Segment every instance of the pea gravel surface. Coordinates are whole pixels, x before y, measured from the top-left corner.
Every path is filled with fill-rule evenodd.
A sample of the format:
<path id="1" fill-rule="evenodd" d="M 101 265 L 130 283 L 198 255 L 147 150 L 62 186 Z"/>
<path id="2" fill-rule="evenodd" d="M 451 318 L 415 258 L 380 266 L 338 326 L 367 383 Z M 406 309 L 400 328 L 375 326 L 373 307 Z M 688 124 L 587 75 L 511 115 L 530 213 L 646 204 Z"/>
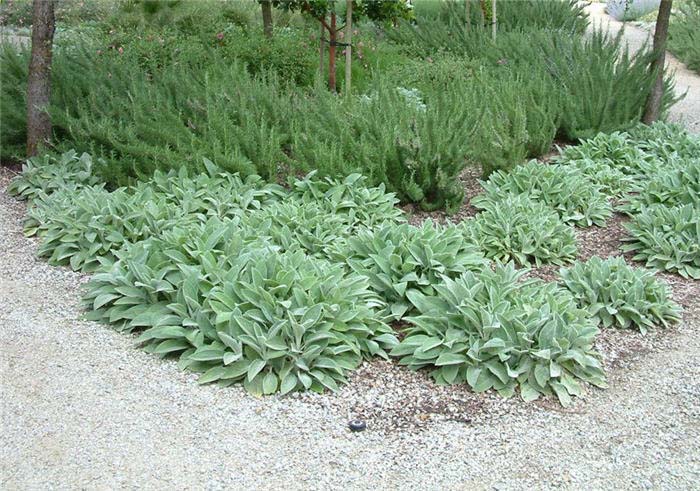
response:
<path id="1" fill-rule="evenodd" d="M 474 395 L 462 387 L 437 388 L 424 374 L 410 372 L 390 362 L 365 363 L 338 394 L 253 398 L 236 387 L 197 386 L 194 375 L 179 371 L 175 363 L 140 352 L 133 336 L 116 333 L 105 326 L 83 320 L 79 300 L 86 276 L 49 265 L 36 257 L 36 241 L 22 236 L 24 204 L 5 194 L 11 171 L 0 168 L 0 302 L 2 431 L 0 437 L 0 488 L 5 489 L 368 489 L 520 489 L 524 488 L 605 489 L 692 489 L 700 483 L 700 355 L 698 284 L 673 277 L 674 296 L 686 307 L 683 324 L 643 337 L 631 331 L 605 331 L 598 343 L 609 373 L 609 390 L 590 389 L 572 408 L 564 409 L 550 399 L 531 404 L 490 395 Z M 348 419 L 362 417 L 369 427 L 360 434 L 347 430 Z"/>

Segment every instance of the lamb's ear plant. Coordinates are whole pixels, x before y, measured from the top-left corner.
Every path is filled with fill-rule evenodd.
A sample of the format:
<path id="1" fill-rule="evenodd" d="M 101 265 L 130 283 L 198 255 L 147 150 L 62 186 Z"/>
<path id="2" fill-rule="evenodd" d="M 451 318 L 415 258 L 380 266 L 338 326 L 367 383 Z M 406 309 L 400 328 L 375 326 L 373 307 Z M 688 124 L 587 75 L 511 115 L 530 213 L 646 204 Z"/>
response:
<path id="1" fill-rule="evenodd" d="M 526 194 L 516 195 L 507 194 L 498 200 L 482 201 L 480 205 L 486 208 L 473 219 L 463 222 L 462 229 L 468 240 L 477 243 L 486 257 L 505 262 L 512 260 L 524 266 L 539 265 L 548 263 L 562 265 L 573 260 L 577 251 L 574 232 L 572 227 L 562 222 L 557 213 L 544 203 L 531 200 Z"/>
<path id="2" fill-rule="evenodd" d="M 595 256 L 584 262 L 577 262 L 569 268 L 559 270 L 564 286 L 573 294 L 581 308 L 585 309 L 600 323 L 605 327 L 634 328 L 644 333 L 657 325 L 665 327 L 680 320 L 681 309 L 671 298 L 669 287 L 662 281 L 656 278 L 651 271 L 627 265 L 622 257 L 615 257 L 604 260 Z"/>
<path id="3" fill-rule="evenodd" d="M 682 166 L 659 173 L 642 184 L 638 192 L 627 197 L 627 202 L 617 208 L 631 215 L 641 212 L 642 207 L 654 205 L 663 205 L 669 207 L 688 205 L 694 206 L 700 211 L 700 158 L 695 160 L 685 162 Z"/>
<path id="4" fill-rule="evenodd" d="M 224 276 L 231 268 L 231 258 L 246 256 L 256 249 L 276 250 L 275 246 L 259 236 L 256 230 L 249 227 L 239 218 L 221 220 L 217 217 L 213 217 L 202 223 L 192 222 L 181 222 L 158 235 L 132 244 L 127 244 L 110 258 L 100 258 L 100 269 L 90 278 L 84 305 L 91 310 L 88 315 L 90 319 L 111 324 L 117 330 L 129 332 L 162 325 L 163 319 L 154 314 L 166 312 L 168 325 L 196 327 L 203 297 L 212 286 L 223 281 Z M 190 283 L 185 291 L 185 282 L 188 277 Z"/>
<path id="5" fill-rule="evenodd" d="M 593 225 L 603 226 L 612 213 L 612 208 L 601 188 L 576 169 L 561 165 L 546 165 L 532 161 L 507 172 L 499 171 L 492 174 L 488 181 L 482 183 L 484 193 L 473 198 L 471 202 L 474 206 L 484 209 L 489 203 L 499 202 L 505 194 L 527 194 L 532 200 L 544 203 L 556 211 L 565 223 L 586 227 Z"/>
<path id="6" fill-rule="evenodd" d="M 8 186 L 8 193 L 31 201 L 43 194 L 48 196 L 59 190 L 66 192 L 74 192 L 82 188 L 99 185 L 99 179 L 93 175 L 93 161 L 91 155 L 84 153 L 80 156 L 73 149 L 58 156 L 48 154 L 28 159 L 23 165 L 21 174 L 15 177 Z"/>
<path id="7" fill-rule="evenodd" d="M 301 250 L 281 252 L 277 247 L 256 236 L 258 231 L 238 219 L 222 222 L 215 218 L 204 224 L 189 225 L 164 232 L 161 236 L 128 246 L 118 252 L 116 262 L 104 261 L 103 269 L 90 280 L 85 303 L 92 311 L 89 318 L 114 324 L 119 330 L 142 331 L 139 340 L 147 351 L 161 356 L 177 355 L 181 368 L 201 372 L 200 383 L 219 381 L 225 385 L 240 382 L 253 394 L 285 393 L 294 390 L 335 390 L 364 357 L 386 356 L 386 350 L 398 342 L 378 313 L 385 305 L 368 287 L 367 279 L 354 273 L 348 273 L 342 265 L 310 258 Z"/>
<path id="8" fill-rule="evenodd" d="M 395 206 L 400 202 L 393 193 L 387 193 L 384 183 L 374 187 L 369 185 L 367 178 L 358 174 L 352 174 L 341 180 L 317 177 L 315 170 L 303 178 L 290 180 L 292 197 L 305 203 L 312 202 L 319 206 L 328 213 L 332 213 L 343 216 L 344 221 L 353 227 L 358 226 L 372 226 L 386 221 L 397 222 L 404 220 L 403 212 Z"/>
<path id="9" fill-rule="evenodd" d="M 499 265 L 493 270 L 487 268 L 477 273 L 468 272 L 455 279 L 444 278 L 442 283 L 435 286 L 436 294 L 430 297 L 415 291 L 408 296 L 419 313 L 406 319 L 412 325 L 407 331 L 406 336 L 390 354 L 412 369 L 430 368 L 432 377 L 440 384 L 466 383 L 477 392 L 493 389 L 505 397 L 512 396 L 518 388 L 522 398 L 529 402 L 543 395 L 555 394 L 563 405 L 571 404 L 571 397 L 582 394 L 581 380 L 605 388 L 605 378 L 599 358 L 593 350 L 593 342 L 598 330 L 584 310 L 578 308 L 573 297 L 557 285 L 536 280 L 522 280 L 523 271 L 516 271 L 512 265 Z"/>
<path id="10" fill-rule="evenodd" d="M 55 193 L 51 196 L 39 195 L 35 200 L 35 206 L 28 210 L 28 218 L 25 224 L 25 235 L 37 235 L 42 239 L 37 254 L 47 257 L 51 265 L 69 265 L 72 269 L 89 272 L 97 269 L 100 260 L 113 258 L 114 252 L 127 243 L 134 243 L 155 235 L 185 220 L 194 219 L 183 214 L 180 208 L 166 202 L 162 197 L 153 193 L 150 187 L 144 187 L 133 193 L 123 187 L 110 193 L 100 187 L 87 187 L 72 193 Z"/>
<path id="11" fill-rule="evenodd" d="M 563 165 L 573 167 L 579 171 L 595 184 L 599 186 L 601 192 L 609 197 L 619 197 L 635 188 L 635 178 L 627 174 L 613 164 L 612 160 L 606 159 L 598 159 L 586 157 L 573 159 L 559 156 L 555 161 Z"/>
<path id="12" fill-rule="evenodd" d="M 284 250 L 295 250 L 301 247 L 308 255 L 320 258 L 329 258 L 332 248 L 340 246 L 353 232 L 352 224 L 356 222 L 356 217 L 346 214 L 330 212 L 326 210 L 323 204 L 316 201 L 286 200 L 265 207 L 261 210 L 249 215 L 246 219 L 249 224 L 257 229 L 261 236 L 269 237 L 271 241 L 279 246 Z"/>
<path id="13" fill-rule="evenodd" d="M 649 173 L 658 171 L 662 165 L 661 159 L 652 153 L 646 152 L 630 138 L 629 133 L 619 132 L 601 133 L 591 138 L 583 140 L 577 145 L 566 147 L 554 161 L 563 164 L 584 160 L 594 161 L 599 164 L 605 164 L 610 167 L 633 179 Z"/>
<path id="14" fill-rule="evenodd" d="M 244 267 L 209 291 L 205 309 L 212 312 L 218 340 L 200 347 L 187 356 L 191 364 L 184 363 L 190 368 L 205 371 L 199 382 L 224 380 L 226 384 L 241 381 L 249 392 L 256 394 L 310 389 L 315 391 L 334 390 L 345 381 L 347 373 L 357 367 L 365 356 L 387 356 L 385 350 L 396 345 L 397 341 L 390 328 L 380 320 L 374 307 L 382 308 L 383 303 L 368 287 L 367 279 L 353 273 L 348 274 L 340 264 L 311 260 L 300 251 L 277 254 L 253 254 Z"/>
<path id="15" fill-rule="evenodd" d="M 648 267 L 658 270 L 664 270 L 677 273 L 686 278 L 700 279 L 700 214 L 697 206 L 690 205 L 670 207 L 662 205 L 643 206 L 625 226 L 630 236 L 623 239 L 627 244 L 623 245 L 622 250 L 635 253 L 633 259 L 645 262 Z"/>
<path id="16" fill-rule="evenodd" d="M 413 289 L 428 295 L 434 294 L 434 285 L 440 282 L 442 276 L 455 277 L 469 270 L 474 271 L 489 267 L 487 261 L 476 246 L 466 240 L 460 228 L 453 225 L 443 226 L 428 220 L 418 227 L 407 224 L 387 224 L 380 228 L 360 230 L 354 237 L 349 238 L 346 245 L 338 250 L 336 257 L 346 260 L 352 270 L 368 278 L 370 286 L 387 304 L 386 313 L 396 320 L 411 312 L 412 306 L 407 296 Z"/>
<path id="17" fill-rule="evenodd" d="M 595 182 L 610 190 L 615 195 L 622 191 L 632 191 L 647 184 L 650 176 L 667 171 L 685 167 L 687 162 L 697 158 L 700 154 L 700 138 L 687 132 L 684 128 L 672 124 L 657 122 L 650 126 L 639 124 L 625 132 L 601 133 L 591 138 L 584 140 L 578 145 L 566 147 L 554 161 L 560 163 L 578 167 Z M 620 175 L 628 176 L 624 180 Z M 610 170 L 615 170 L 616 177 Z"/>
<path id="18" fill-rule="evenodd" d="M 640 124 L 628 130 L 627 134 L 631 144 L 656 157 L 662 161 L 666 161 L 676 158 L 682 160 L 696 158 L 700 155 L 700 137 L 696 134 L 689 133 L 683 125 L 661 122 L 656 122 L 651 125 Z"/>
<path id="19" fill-rule="evenodd" d="M 166 172 L 157 171 L 148 181 L 137 184 L 136 189 L 150 186 L 157 195 L 162 195 L 167 201 L 183 209 L 184 213 L 206 216 L 230 217 L 240 215 L 246 212 L 259 210 L 265 206 L 275 203 L 286 197 L 288 193 L 279 185 L 265 182 L 260 176 L 251 175 L 244 178 L 238 174 L 222 172 L 217 166 L 207 159 L 202 159 L 208 172 L 202 173 L 192 173 L 184 166 L 177 172 L 173 170 Z"/>

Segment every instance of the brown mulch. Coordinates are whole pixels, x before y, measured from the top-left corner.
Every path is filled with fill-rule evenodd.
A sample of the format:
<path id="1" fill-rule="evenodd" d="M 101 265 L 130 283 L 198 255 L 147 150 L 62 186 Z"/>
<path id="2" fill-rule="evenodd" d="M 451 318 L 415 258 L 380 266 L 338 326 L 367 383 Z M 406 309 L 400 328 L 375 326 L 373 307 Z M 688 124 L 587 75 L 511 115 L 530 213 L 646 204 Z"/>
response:
<path id="1" fill-rule="evenodd" d="M 359 419 L 365 421 L 373 428 L 388 432 L 410 428 L 424 428 L 433 423 L 440 421 L 452 421 L 470 425 L 478 415 L 482 414 L 491 397 L 472 392 L 466 384 L 443 386 L 436 385 L 429 375 L 429 370 L 412 371 L 399 365 L 394 359 L 390 361 L 375 359 L 365 363 L 350 374 L 348 382 L 331 398 L 309 393 L 300 393 L 297 397 L 303 401 L 313 404 L 319 404 L 334 412 L 346 415 L 350 419 Z"/>
<path id="2" fill-rule="evenodd" d="M 11 160 L 4 160 L 0 161 L 0 168 L 8 169 L 12 175 L 19 174 L 22 170 L 22 162 L 17 160 L 9 159 Z"/>

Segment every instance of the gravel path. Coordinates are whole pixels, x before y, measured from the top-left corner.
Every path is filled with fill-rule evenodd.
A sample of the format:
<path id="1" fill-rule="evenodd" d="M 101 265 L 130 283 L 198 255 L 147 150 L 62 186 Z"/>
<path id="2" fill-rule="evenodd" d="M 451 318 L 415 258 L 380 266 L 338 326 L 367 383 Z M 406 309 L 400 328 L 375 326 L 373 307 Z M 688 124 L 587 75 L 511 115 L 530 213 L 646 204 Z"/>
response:
<path id="1" fill-rule="evenodd" d="M 676 86 L 676 93 L 680 95 L 686 93 L 685 98 L 675 105 L 670 111 L 669 120 L 684 124 L 692 133 L 700 133 L 700 76 L 689 69 L 669 52 L 666 53 L 667 68 L 675 72 Z M 652 45 L 653 32 L 630 23 L 623 23 L 615 20 L 605 13 L 605 3 L 592 3 L 585 8 L 591 20 L 591 28 L 603 28 L 616 36 L 624 27 L 624 37 L 631 52 L 635 52 L 644 47 Z"/>
<path id="2" fill-rule="evenodd" d="M 78 298 L 86 276 L 48 265 L 35 257 L 36 243 L 20 233 L 24 205 L 4 193 L 11 173 L 0 167 L 0 353 L 2 421 L 0 436 L 0 489 L 222 489 L 226 488 L 317 489 L 545 489 L 698 489 L 700 481 L 700 303 L 698 283 L 667 275 L 677 300 L 685 306 L 684 321 L 676 327 L 642 337 L 633 332 L 608 330 L 597 343 L 608 369 L 610 389 L 590 391 L 567 411 L 551 400 L 528 404 L 489 395 L 477 396 L 460 387 L 437 388 L 422 374 L 415 374 L 383 361 L 364 365 L 343 390 L 336 395 L 253 398 L 238 388 L 198 387 L 193 376 L 179 371 L 173 362 L 160 360 L 135 349 L 134 338 L 83 320 Z M 365 416 L 370 429 L 354 435 L 345 428 L 349 416 Z M 578 235 L 590 247 L 602 238 L 592 232 Z"/>

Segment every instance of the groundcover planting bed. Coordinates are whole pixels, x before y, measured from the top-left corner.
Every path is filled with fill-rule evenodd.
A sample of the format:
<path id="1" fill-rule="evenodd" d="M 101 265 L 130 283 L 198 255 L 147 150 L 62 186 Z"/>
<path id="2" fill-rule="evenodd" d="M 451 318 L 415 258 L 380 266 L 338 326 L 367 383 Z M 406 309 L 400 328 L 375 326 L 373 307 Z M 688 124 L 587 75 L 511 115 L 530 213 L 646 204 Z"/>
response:
<path id="1" fill-rule="evenodd" d="M 677 127 L 660 123 L 622 133 L 602 134 L 566 150 L 551 164 L 532 162 L 509 173 L 497 172 L 482 184 L 485 191 L 472 201 L 483 211 L 460 223 L 409 225 L 395 195 L 355 174 L 339 180 L 317 177 L 291 178 L 285 187 L 256 178 L 230 174 L 205 160 L 206 174 L 172 170 L 128 187 L 108 190 L 95 179 L 93 158 L 73 152 L 31 159 L 10 185 L 9 191 L 30 201 L 25 233 L 41 238 L 39 253 L 52 263 L 91 273 L 83 301 L 90 317 L 122 331 L 139 333 L 138 343 L 154 355 L 176 358 L 182 368 L 200 373 L 200 383 L 241 384 L 252 394 L 336 390 L 363 361 L 372 357 L 394 358 L 413 370 L 426 369 L 437 384 L 466 384 L 477 392 L 493 389 L 505 397 L 518 393 L 526 401 L 553 394 L 566 406 L 590 384 L 605 388 L 605 373 L 593 346 L 600 329 L 619 327 L 645 331 L 679 321 L 681 308 L 671 300 L 668 285 L 639 265 L 628 265 L 622 257 L 576 261 L 575 227 L 603 226 L 614 208 L 630 215 L 626 247 L 648 266 L 697 279 L 700 266 L 699 140 Z M 530 266 L 563 265 L 558 282 L 527 278 Z"/>
<path id="2" fill-rule="evenodd" d="M 426 371 L 435 382 L 530 399 L 553 395 L 566 406 L 589 385 L 606 387 L 605 372 L 595 344 L 601 329 L 624 328 L 643 332 L 677 322 L 682 314 L 655 270 L 700 279 L 700 141 L 673 124 L 638 125 L 652 79 L 647 52 L 629 55 L 622 39 L 595 32 L 584 34 L 589 22 L 577 2 L 499 2 L 497 36 L 484 23 L 491 2 L 416 2 L 411 10 L 396 1 L 381 15 L 362 3 L 353 34 L 352 92 L 341 80 L 335 93 L 320 82 L 329 75 L 319 64 L 317 18 L 293 11 L 298 2 L 276 2 L 272 37 L 263 35 L 256 2 L 187 1 L 104 3 L 87 17 L 80 3 L 59 11 L 52 69 L 50 153 L 30 160 L 7 190 L 30 201 L 24 232 L 40 239 L 38 254 L 53 264 L 90 274 L 83 302 L 90 318 L 138 335 L 139 345 L 152 354 L 177 359 L 181 368 L 199 373 L 200 383 L 241 384 L 253 395 L 338 389 L 365 360 L 383 357 L 385 365 Z M 26 143 L 26 86 L 29 50 L 6 44 L 0 50 L 1 157 L 17 157 Z M 576 236 L 625 217 L 625 237 L 617 258 L 590 258 Z M 19 25 L 23 16 L 20 4 L 2 5 L 1 23 Z M 474 215 L 455 224 L 440 218 L 462 207 L 466 193 Z M 674 102 L 672 77 L 666 77 L 662 113 Z M 546 164 L 555 142 L 568 145 Z M 483 173 L 478 196 L 471 196 L 479 168 Z M 421 209 L 423 221 L 398 207 Z M 547 268 L 548 278 L 533 278 Z"/>

